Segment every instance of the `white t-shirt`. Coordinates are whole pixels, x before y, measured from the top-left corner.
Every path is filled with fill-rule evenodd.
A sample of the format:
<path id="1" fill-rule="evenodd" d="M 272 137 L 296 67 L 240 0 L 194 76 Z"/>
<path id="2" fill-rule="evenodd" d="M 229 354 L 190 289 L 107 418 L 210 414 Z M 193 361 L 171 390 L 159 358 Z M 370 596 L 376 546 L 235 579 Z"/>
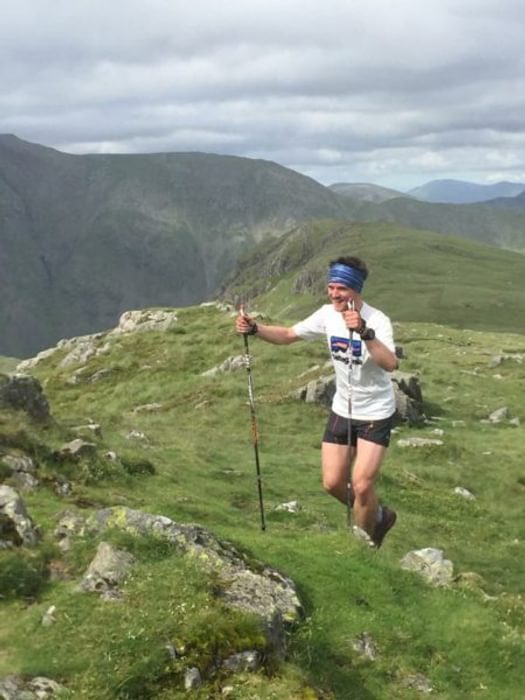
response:
<path id="1" fill-rule="evenodd" d="M 332 404 L 332 410 L 341 417 L 348 418 L 348 380 L 351 373 L 351 400 L 352 418 L 363 420 L 375 420 L 387 418 L 395 412 L 395 396 L 389 373 L 377 365 L 370 356 L 365 343 L 355 331 L 353 335 L 354 362 L 349 373 L 349 333 L 341 313 L 335 310 L 331 303 L 323 306 L 307 318 L 293 326 L 294 333 L 302 339 L 311 340 L 326 337 L 336 376 L 336 391 Z M 382 312 L 363 302 L 360 313 L 367 326 L 375 331 L 376 336 L 386 347 L 395 352 L 392 325 L 389 318 Z"/>

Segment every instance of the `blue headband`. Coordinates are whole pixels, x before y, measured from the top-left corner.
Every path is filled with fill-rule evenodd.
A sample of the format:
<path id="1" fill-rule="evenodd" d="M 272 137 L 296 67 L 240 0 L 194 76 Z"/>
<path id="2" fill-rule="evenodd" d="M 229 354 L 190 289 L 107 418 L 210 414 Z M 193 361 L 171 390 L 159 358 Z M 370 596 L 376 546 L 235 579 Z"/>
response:
<path id="1" fill-rule="evenodd" d="M 339 283 L 360 293 L 362 290 L 365 279 L 365 275 L 361 270 L 344 264 L 337 263 L 332 265 L 329 269 L 327 277 L 328 283 Z"/>

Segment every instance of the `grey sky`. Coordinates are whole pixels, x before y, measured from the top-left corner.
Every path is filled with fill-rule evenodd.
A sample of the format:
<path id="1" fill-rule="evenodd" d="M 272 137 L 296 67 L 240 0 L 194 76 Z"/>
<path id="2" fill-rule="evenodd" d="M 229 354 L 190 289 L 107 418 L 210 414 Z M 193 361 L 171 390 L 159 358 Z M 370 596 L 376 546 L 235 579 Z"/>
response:
<path id="1" fill-rule="evenodd" d="M 138 152 L 195 150 L 270 159 L 311 176 L 324 183 L 366 181 L 405 189 L 436 178 L 451 177 L 489 183 L 504 179 L 525 182 L 525 2 L 517 0 L 192 0 L 3 0 L 0 25 L 0 131 L 71 152 Z"/>

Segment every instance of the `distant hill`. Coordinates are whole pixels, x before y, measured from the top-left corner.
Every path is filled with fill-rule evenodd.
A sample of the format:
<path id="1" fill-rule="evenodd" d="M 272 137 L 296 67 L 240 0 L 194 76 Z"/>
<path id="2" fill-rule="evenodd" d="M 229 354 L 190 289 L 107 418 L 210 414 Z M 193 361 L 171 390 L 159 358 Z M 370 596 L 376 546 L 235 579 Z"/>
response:
<path id="1" fill-rule="evenodd" d="M 343 200 L 316 181 L 271 162 L 199 153 L 182 153 L 139 155 L 69 155 L 21 140 L 11 135 L 0 135 L 0 328 L 0 354 L 24 357 L 55 343 L 61 337 L 84 334 L 113 326 L 123 310 L 159 305 L 186 305 L 207 299 L 230 270 L 241 251 L 267 236 L 279 235 L 300 222 L 320 217 L 346 215 Z"/>
<path id="2" fill-rule="evenodd" d="M 286 237 L 262 244 L 255 250 L 243 257 L 222 291 L 223 299 L 251 301 L 252 308 L 264 309 L 275 318 L 298 320 L 326 301 L 326 270 L 329 261 L 345 254 L 362 256 L 371 269 L 364 296 L 372 305 L 377 305 L 398 321 L 418 321 L 438 323 L 459 328 L 521 332 L 525 327 L 525 255 L 519 254 L 440 234 L 403 228 L 395 224 L 354 224 L 338 221 L 320 221 L 302 225 Z"/>
<path id="3" fill-rule="evenodd" d="M 399 191 L 369 183 L 334 183 L 328 187 L 337 194 L 359 201 L 368 201 L 378 203 L 399 197 L 404 197 L 409 196 Z"/>
<path id="4" fill-rule="evenodd" d="M 397 198 L 380 203 L 347 201 L 348 217 L 356 221 L 369 222 L 396 222 L 402 226 L 416 229 L 434 231 L 469 239 L 489 245 L 525 252 L 525 212 L 519 207 L 512 208 L 504 207 L 500 208 L 487 206 L 485 202 L 476 204 L 444 204 L 423 202 L 408 198 Z"/>
<path id="5" fill-rule="evenodd" d="M 501 197 L 486 201 L 484 204 L 487 206 L 501 208 L 508 208 L 518 210 L 522 210 L 525 214 L 525 192 L 522 192 L 520 195 L 512 197 Z"/>
<path id="6" fill-rule="evenodd" d="M 451 203 L 459 204 L 480 202 L 500 197 L 514 197 L 525 191 L 525 183 L 501 182 L 490 185 L 485 185 L 451 179 L 444 179 L 431 181 L 422 186 L 410 190 L 407 194 L 417 199 L 428 202 Z"/>

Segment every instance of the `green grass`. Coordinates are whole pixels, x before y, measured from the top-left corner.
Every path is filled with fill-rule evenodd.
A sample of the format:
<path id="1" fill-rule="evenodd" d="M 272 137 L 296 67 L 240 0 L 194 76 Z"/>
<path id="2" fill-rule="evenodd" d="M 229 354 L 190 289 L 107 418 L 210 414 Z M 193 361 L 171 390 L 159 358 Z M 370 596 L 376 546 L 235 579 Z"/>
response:
<path id="1" fill-rule="evenodd" d="M 420 695 L 404 685 L 408 675 L 422 672 L 434 686 L 433 698 L 520 698 L 525 660 L 525 607 L 522 596 L 525 565 L 523 427 L 483 425 L 479 420 L 504 404 L 516 417 L 522 414 L 524 365 L 511 358 L 493 370 L 487 364 L 497 350 L 524 353 L 524 336 L 447 328 L 431 323 L 396 323 L 396 338 L 408 355 L 401 369 L 420 373 L 428 413 L 440 419 L 416 430 L 402 427 L 393 440 L 379 485 L 380 496 L 399 511 L 399 522 L 378 553 L 371 553 L 347 534 L 344 509 L 322 492 L 319 475 L 320 439 L 326 416 L 324 409 L 289 398 L 291 392 L 321 371 L 310 369 L 326 361 L 324 343 L 276 347 L 251 339 L 267 526 L 265 534 L 260 529 L 246 375 L 243 369 L 214 378 L 201 377 L 201 372 L 244 350 L 228 314 L 213 308 L 180 309 L 180 329 L 162 334 L 148 333 L 120 337 L 109 354 L 89 362 L 89 374 L 108 366 L 119 370 L 96 384 L 69 385 L 66 381 L 75 368 L 59 369 L 60 354 L 41 363 L 34 371 L 43 381 L 58 426 L 39 438 L 55 446 L 63 434 L 90 417 L 102 424 L 99 452 L 112 448 L 132 465 L 151 464 L 155 469 L 120 469 L 96 479 L 74 479 L 74 494 L 62 500 L 47 486 L 25 498 L 30 513 L 43 530 L 45 547 L 52 547 L 52 533 L 61 511 L 78 503 L 122 504 L 185 522 L 197 522 L 294 579 L 305 606 L 305 619 L 290 633 L 288 662 L 270 666 L 267 673 L 244 675 L 232 682 L 234 698 L 312 699 L 409 700 Z M 0 676 L 12 672 L 48 675 L 64 683 L 73 698 L 183 698 L 183 668 L 188 665 L 206 666 L 214 655 L 263 645 L 256 625 L 248 617 L 227 618 L 213 595 L 213 584 L 192 565 L 156 541 L 130 541 L 117 533 L 109 533 L 115 544 L 131 546 L 138 563 L 125 587 L 126 603 L 112 605 L 73 591 L 97 546 L 91 538 L 81 539 L 62 559 L 71 579 L 57 582 L 47 580 L 31 594 L 4 600 L 0 608 Z M 464 575 L 448 590 L 433 589 L 398 564 L 408 550 L 429 546 L 442 548 L 458 574 L 477 573 L 476 586 Z M 410 434 L 430 436 L 435 427 L 444 430 L 444 447 L 412 451 L 397 445 L 397 439 Z M 376 662 L 360 658 L 353 648 L 354 639 L 367 631 L 379 648 Z M 221 686 L 231 683 L 220 674 L 194 695 L 198 698 L 221 698 Z M 297 515 L 275 512 L 275 506 L 295 498 L 303 507 Z M 57 606 L 57 622 L 49 628 L 40 627 L 41 616 L 52 603 Z M 171 660 L 165 649 L 166 639 L 185 648 L 180 659 Z M 454 486 L 465 486 L 476 494 L 476 502 L 465 501 L 453 493 Z M 133 413 L 135 406 L 158 401 L 162 408 L 152 413 Z M 146 442 L 126 439 L 131 429 L 145 433 Z M 2 414 L 5 434 L 14 419 Z"/>

